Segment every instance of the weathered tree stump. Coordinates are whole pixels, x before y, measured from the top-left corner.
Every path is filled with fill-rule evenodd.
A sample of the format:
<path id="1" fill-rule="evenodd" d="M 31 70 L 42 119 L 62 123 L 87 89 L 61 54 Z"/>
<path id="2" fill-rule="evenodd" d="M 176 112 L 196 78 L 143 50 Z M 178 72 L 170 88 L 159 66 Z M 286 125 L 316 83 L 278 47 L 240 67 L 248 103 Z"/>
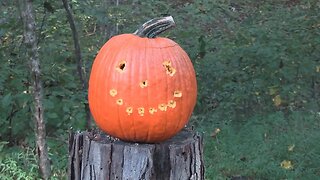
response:
<path id="1" fill-rule="evenodd" d="M 89 180 L 114 180 L 118 179 L 133 180 L 155 180 L 200 180 L 204 179 L 203 146 L 203 140 L 201 135 L 189 130 L 183 130 L 174 137 L 162 143 L 156 144 L 146 144 L 126 142 L 114 139 L 103 133 L 95 132 L 79 132 L 70 134 L 69 145 L 69 167 L 68 178 L 78 180 L 82 179 Z"/>

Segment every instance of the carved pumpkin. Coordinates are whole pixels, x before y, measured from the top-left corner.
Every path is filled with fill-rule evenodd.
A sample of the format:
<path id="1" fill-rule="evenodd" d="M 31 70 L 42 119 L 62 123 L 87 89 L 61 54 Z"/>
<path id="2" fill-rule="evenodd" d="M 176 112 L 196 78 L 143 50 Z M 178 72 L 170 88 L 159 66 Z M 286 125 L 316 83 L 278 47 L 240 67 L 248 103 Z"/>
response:
<path id="1" fill-rule="evenodd" d="M 186 52 L 175 42 L 167 38 L 154 37 L 175 24 L 171 16 L 151 20 L 144 24 L 133 34 L 124 34 L 112 37 L 101 49 L 94 60 L 91 72 L 89 83 L 88 97 L 90 109 L 96 123 L 102 130 L 111 135 L 125 141 L 142 142 L 146 142 L 150 143 L 163 141 L 170 138 L 179 132 L 187 123 L 190 117 L 196 102 L 197 88 L 194 68 Z"/>

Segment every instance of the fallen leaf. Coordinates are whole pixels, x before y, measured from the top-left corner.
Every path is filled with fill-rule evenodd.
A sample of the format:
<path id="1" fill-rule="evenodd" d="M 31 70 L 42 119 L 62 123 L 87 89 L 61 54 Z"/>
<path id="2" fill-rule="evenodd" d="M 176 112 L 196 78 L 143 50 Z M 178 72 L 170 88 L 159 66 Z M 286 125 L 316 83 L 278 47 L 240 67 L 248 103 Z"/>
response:
<path id="1" fill-rule="evenodd" d="M 293 166 L 291 161 L 289 160 L 283 160 L 280 165 L 281 165 L 281 167 L 288 170 L 293 169 Z"/>
<path id="2" fill-rule="evenodd" d="M 217 135 L 221 130 L 219 128 L 215 128 L 215 129 L 211 134 L 210 136 L 213 138 L 215 138 Z"/>
<path id="3" fill-rule="evenodd" d="M 288 151 L 291 151 L 289 152 L 293 151 L 293 150 L 295 146 L 294 144 L 288 146 Z"/>
<path id="4" fill-rule="evenodd" d="M 276 107 L 277 105 L 277 107 L 281 105 L 282 101 L 282 100 L 280 96 L 281 95 L 276 95 L 273 99 L 273 101 L 275 105 Z"/>

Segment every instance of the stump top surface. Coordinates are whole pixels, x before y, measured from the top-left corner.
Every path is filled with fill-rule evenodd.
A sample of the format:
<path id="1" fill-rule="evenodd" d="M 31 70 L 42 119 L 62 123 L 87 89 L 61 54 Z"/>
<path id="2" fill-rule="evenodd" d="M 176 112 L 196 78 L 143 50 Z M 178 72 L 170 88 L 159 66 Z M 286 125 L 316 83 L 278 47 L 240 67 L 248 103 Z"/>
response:
<path id="1" fill-rule="evenodd" d="M 187 144 L 194 140 L 195 132 L 191 130 L 185 129 L 183 129 L 183 130 L 173 137 L 163 142 L 159 143 L 149 143 L 131 142 L 123 141 L 116 138 L 114 138 L 103 132 L 85 132 L 85 136 L 86 135 L 91 139 L 99 143 L 104 144 L 111 144 L 109 143 L 115 144 L 119 144 L 133 146 L 140 146 L 159 145 L 176 145 Z"/>

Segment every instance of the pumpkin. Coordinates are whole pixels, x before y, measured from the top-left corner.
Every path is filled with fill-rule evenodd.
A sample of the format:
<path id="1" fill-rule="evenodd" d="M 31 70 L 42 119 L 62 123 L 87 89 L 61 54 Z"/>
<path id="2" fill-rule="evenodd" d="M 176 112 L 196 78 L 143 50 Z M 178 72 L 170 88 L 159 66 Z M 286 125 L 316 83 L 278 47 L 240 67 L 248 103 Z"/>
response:
<path id="1" fill-rule="evenodd" d="M 172 137 L 180 131 L 187 123 L 190 117 L 196 102 L 197 90 L 197 86 L 194 68 L 186 52 L 175 42 L 167 38 L 155 37 L 160 33 L 174 26 L 173 17 L 166 17 L 153 19 L 145 23 L 133 34 L 124 34 L 115 36 L 105 43 L 98 53 L 94 61 L 91 72 L 89 81 L 88 98 L 90 110 L 97 125 L 105 132 L 110 135 L 125 141 L 153 143 L 163 141 Z"/>

